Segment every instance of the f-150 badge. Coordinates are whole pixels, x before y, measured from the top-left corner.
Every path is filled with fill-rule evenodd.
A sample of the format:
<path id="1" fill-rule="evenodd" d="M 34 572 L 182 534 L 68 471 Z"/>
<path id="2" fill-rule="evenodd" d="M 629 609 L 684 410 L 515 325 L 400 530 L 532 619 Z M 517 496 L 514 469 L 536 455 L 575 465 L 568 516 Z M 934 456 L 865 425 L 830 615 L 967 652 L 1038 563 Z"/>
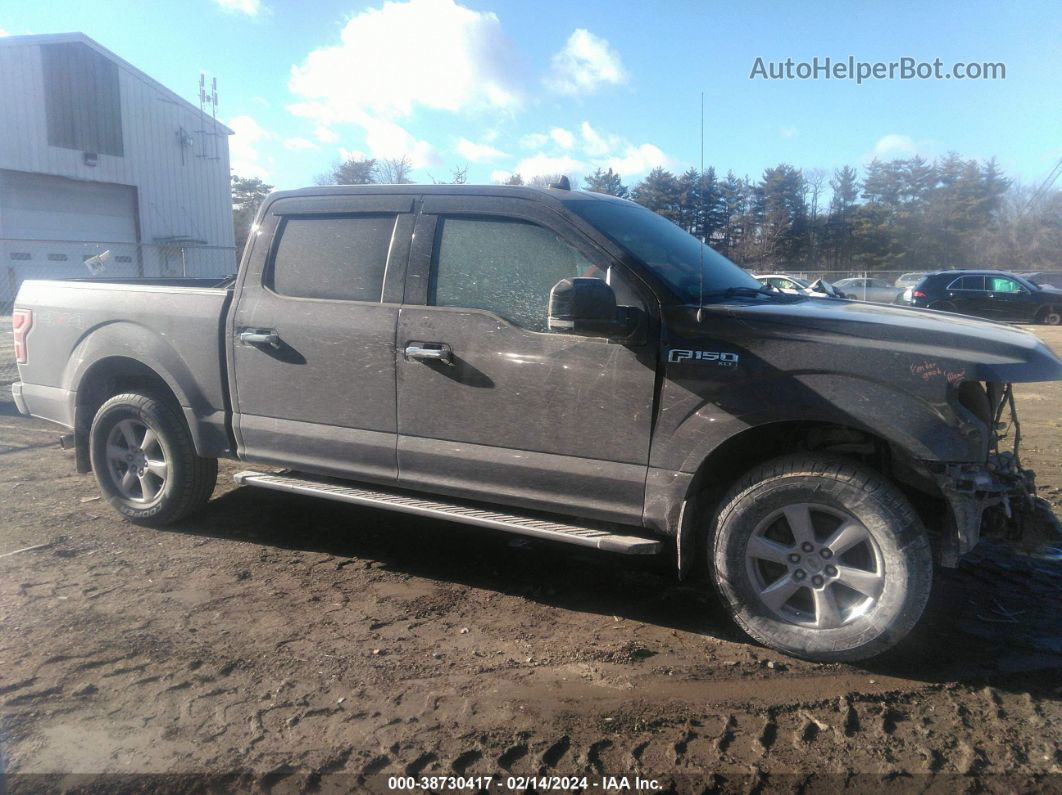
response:
<path id="1" fill-rule="evenodd" d="M 724 367 L 736 367 L 739 363 L 739 355 L 731 352 L 707 351 L 680 349 L 670 349 L 668 356 L 668 361 L 674 363 L 688 361 L 694 361 L 713 364 Z"/>

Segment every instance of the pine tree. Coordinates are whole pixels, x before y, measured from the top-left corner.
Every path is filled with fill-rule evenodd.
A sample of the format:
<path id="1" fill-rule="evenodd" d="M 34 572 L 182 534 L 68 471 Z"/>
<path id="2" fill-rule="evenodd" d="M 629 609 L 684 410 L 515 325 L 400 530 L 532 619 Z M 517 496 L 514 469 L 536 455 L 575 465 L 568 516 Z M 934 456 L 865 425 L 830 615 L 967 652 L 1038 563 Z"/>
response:
<path id="1" fill-rule="evenodd" d="M 857 205 L 859 193 L 858 173 L 848 165 L 836 170 L 830 184 L 832 195 L 827 226 L 827 236 L 831 253 L 831 269 L 847 269 L 851 263 L 852 220 L 851 216 Z"/>
<path id="2" fill-rule="evenodd" d="M 753 237 L 751 228 L 752 220 L 750 215 L 752 190 L 747 180 L 738 179 L 731 170 L 725 179 L 719 186 L 720 202 L 720 238 L 718 247 L 725 256 L 740 264 L 750 263 L 750 258 L 747 249 Z"/>
<path id="3" fill-rule="evenodd" d="M 803 177 L 800 171 L 786 163 L 765 171 L 757 192 L 756 208 L 761 219 L 760 244 L 760 256 L 765 262 L 778 263 L 785 267 L 796 265 L 806 251 L 807 241 L 807 215 L 804 201 L 805 189 Z"/>
<path id="4" fill-rule="evenodd" d="M 584 189 L 588 191 L 625 198 L 630 194 L 628 188 L 622 184 L 620 175 L 616 174 L 610 166 L 606 172 L 599 168 L 584 178 Z"/>
<path id="5" fill-rule="evenodd" d="M 242 257 L 243 250 L 249 235 L 250 229 L 259 207 L 264 199 L 273 188 L 258 178 L 243 178 L 233 174 L 231 178 L 232 206 L 237 263 Z"/>
<path id="6" fill-rule="evenodd" d="M 680 221 L 680 193 L 678 180 L 672 173 L 661 167 L 655 167 L 644 180 L 632 189 L 631 198 L 646 207 L 676 223 Z"/>
<path id="7" fill-rule="evenodd" d="M 317 185 L 354 185 L 373 184 L 378 181 L 378 167 L 376 159 L 364 158 L 350 158 L 345 161 L 335 163 L 329 173 L 318 176 L 315 181 Z"/>

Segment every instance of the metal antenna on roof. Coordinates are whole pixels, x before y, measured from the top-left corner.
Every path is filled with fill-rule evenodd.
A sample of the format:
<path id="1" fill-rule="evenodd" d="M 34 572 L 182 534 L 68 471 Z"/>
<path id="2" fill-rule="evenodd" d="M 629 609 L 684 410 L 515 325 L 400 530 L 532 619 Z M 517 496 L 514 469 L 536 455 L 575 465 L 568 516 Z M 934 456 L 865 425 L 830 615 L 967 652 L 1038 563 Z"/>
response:
<path id="1" fill-rule="evenodd" d="M 701 212 L 703 216 L 704 150 L 704 94 L 702 90 L 700 102 L 700 167 L 698 193 Z M 699 289 L 698 308 L 696 316 L 697 323 L 701 322 L 703 310 L 704 286 L 704 248 L 706 244 L 704 231 L 705 227 L 704 218 L 701 216 L 701 237 L 699 272 Z"/>
<path id="2" fill-rule="evenodd" d="M 218 103 L 217 80 L 216 76 L 212 78 L 212 94 L 211 101 L 214 144 L 214 159 L 219 159 L 218 150 L 217 112 Z"/>

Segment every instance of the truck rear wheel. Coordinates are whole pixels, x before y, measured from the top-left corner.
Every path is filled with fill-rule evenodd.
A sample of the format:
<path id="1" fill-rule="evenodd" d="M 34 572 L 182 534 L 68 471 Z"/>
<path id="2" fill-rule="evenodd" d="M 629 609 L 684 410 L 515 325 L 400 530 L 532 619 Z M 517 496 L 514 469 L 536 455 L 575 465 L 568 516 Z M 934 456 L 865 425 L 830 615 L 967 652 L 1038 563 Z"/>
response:
<path id="1" fill-rule="evenodd" d="M 795 455 L 775 459 L 747 473 L 724 498 L 712 524 L 713 540 L 708 557 L 717 587 L 737 624 L 757 641 L 791 655 L 817 661 L 854 661 L 876 656 L 895 644 L 913 628 L 924 610 L 932 584 L 932 554 L 924 526 L 906 498 L 879 473 L 845 459 L 812 455 Z"/>
<path id="2" fill-rule="evenodd" d="M 102 494 L 118 512 L 134 523 L 150 526 L 161 526 L 177 521 L 205 504 L 213 492 L 217 477 L 217 460 L 198 457 L 191 435 L 182 417 L 168 402 L 152 394 L 126 393 L 112 397 L 101 406 L 92 423 L 89 439 L 92 467 Z"/>

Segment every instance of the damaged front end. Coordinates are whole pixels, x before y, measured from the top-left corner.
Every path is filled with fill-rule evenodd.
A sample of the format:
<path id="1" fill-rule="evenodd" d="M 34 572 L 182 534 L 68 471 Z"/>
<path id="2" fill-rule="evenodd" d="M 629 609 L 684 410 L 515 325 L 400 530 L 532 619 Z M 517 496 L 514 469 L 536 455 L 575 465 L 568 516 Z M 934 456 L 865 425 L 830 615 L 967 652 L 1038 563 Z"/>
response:
<path id="1" fill-rule="evenodd" d="M 986 420 L 990 430 L 990 450 L 985 464 L 934 464 L 930 471 L 948 505 L 948 527 L 942 536 L 941 563 L 947 567 L 956 567 L 960 557 L 971 551 L 983 537 L 1012 542 L 1027 552 L 1036 552 L 1062 543 L 1062 527 L 1046 500 L 1036 495 L 1035 473 L 1021 466 L 1019 454 L 1021 435 L 1012 385 L 989 382 L 981 391 L 976 406 L 965 400 L 969 408 Z M 1009 439 L 1011 449 L 1002 451 Z"/>

